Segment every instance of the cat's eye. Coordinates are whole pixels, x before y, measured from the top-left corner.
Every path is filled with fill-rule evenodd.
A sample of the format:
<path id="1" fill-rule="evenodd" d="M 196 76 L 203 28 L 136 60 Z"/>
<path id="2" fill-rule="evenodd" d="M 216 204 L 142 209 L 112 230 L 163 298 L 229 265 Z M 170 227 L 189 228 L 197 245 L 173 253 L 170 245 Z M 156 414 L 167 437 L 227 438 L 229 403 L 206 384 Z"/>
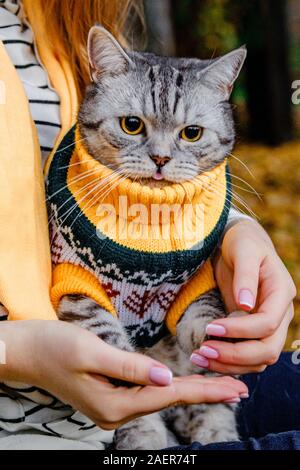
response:
<path id="1" fill-rule="evenodd" d="M 204 129 L 199 126 L 186 126 L 180 133 L 180 137 L 184 140 L 188 142 L 194 142 L 198 141 L 201 137 Z"/>
<path id="2" fill-rule="evenodd" d="M 130 135 L 138 135 L 144 132 L 145 128 L 145 125 L 143 121 L 139 117 L 133 116 L 127 116 L 129 117 L 124 117 L 120 119 L 120 123 L 122 130 L 126 133 Z"/>

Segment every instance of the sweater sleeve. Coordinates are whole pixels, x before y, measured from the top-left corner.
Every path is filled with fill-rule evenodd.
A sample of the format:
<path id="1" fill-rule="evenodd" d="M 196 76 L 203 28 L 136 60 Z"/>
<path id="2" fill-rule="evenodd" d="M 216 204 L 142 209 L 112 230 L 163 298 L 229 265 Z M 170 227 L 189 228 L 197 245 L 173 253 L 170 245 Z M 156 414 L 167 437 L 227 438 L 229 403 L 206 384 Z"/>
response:
<path id="1" fill-rule="evenodd" d="M 51 300 L 56 311 L 62 298 L 64 295 L 83 295 L 92 299 L 101 307 L 113 315 L 117 316 L 116 312 L 107 294 L 97 278 L 88 271 L 80 266 L 75 265 L 68 263 L 63 263 L 53 267 L 53 276 L 51 294 Z"/>
<path id="2" fill-rule="evenodd" d="M 51 266 L 48 235 L 48 229 L 40 151 L 35 128 L 32 121 L 27 100 L 22 85 L 1 41 L 0 42 L 0 83 L 1 91 L 0 114 L 0 253 L 0 300 L 9 312 L 9 319 L 13 320 L 28 319 L 57 319 L 56 315 L 50 301 Z"/>

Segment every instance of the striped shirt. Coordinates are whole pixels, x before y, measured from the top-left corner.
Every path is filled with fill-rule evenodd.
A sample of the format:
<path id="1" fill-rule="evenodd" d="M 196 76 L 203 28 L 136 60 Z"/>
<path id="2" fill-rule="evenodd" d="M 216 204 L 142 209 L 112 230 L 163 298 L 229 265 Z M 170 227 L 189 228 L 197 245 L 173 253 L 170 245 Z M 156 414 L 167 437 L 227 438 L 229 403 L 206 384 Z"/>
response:
<path id="1" fill-rule="evenodd" d="M 41 64 L 36 47 L 32 30 L 26 20 L 22 4 L 19 0 L 0 0 L 0 39 L 3 43 L 11 60 L 15 67 L 26 92 L 29 102 L 32 116 L 37 128 L 42 155 L 43 164 L 54 145 L 55 140 L 60 129 L 60 101 L 58 95 L 51 85 L 46 71 Z"/>

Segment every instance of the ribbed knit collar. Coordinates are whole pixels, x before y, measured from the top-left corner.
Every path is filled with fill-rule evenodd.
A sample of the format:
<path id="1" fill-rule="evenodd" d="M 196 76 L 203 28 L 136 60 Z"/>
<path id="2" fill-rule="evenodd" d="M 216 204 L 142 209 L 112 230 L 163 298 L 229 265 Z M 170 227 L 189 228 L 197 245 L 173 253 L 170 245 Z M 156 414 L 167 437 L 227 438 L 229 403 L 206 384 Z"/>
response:
<path id="1" fill-rule="evenodd" d="M 181 183 L 176 183 L 160 188 L 151 188 L 146 185 L 121 176 L 115 176 L 113 171 L 93 158 L 87 151 L 82 143 L 81 136 L 77 127 L 75 136 L 76 146 L 76 151 L 74 152 L 69 165 L 68 174 L 68 185 L 75 197 L 79 193 L 78 200 L 82 199 L 84 194 L 85 200 L 85 206 L 89 200 L 92 207 L 100 203 L 104 204 L 107 203 L 114 204 L 120 196 L 126 196 L 128 205 L 137 204 L 142 204 L 149 208 L 153 204 L 177 204 L 181 205 L 186 204 L 207 204 L 207 200 L 218 198 L 218 194 L 223 193 L 222 189 L 226 187 L 226 169 L 227 161 L 225 161 L 210 171 L 204 173 L 194 178 L 193 181 L 188 181 Z M 97 190 L 92 191 L 93 185 L 93 181 L 97 184 L 99 184 Z M 103 181 L 103 186 L 99 185 L 100 181 Z"/>

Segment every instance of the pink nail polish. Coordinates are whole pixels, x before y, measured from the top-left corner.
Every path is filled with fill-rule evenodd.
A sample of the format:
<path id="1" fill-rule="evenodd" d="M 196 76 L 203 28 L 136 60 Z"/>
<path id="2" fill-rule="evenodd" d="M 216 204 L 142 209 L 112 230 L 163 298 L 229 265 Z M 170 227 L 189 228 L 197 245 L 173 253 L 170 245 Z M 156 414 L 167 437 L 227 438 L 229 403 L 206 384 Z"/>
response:
<path id="1" fill-rule="evenodd" d="M 210 347 L 206 346 L 201 346 L 199 350 L 199 354 L 200 354 L 205 357 L 211 359 L 217 359 L 219 356 L 219 352 L 216 350 Z"/>
<path id="2" fill-rule="evenodd" d="M 172 373 L 169 369 L 161 367 L 153 367 L 150 369 L 149 376 L 151 381 L 156 384 L 165 386 L 171 384 L 173 378 L 173 374 Z"/>
<path id="3" fill-rule="evenodd" d="M 238 398 L 233 398 L 222 401 L 225 403 L 234 404 L 234 403 L 238 403 L 242 400 L 241 399 L 237 397 Z"/>
<path id="4" fill-rule="evenodd" d="M 248 310 L 252 310 L 254 307 L 254 296 L 250 290 L 246 289 L 241 289 L 239 293 L 239 297 L 238 299 L 240 306 L 244 307 Z"/>
<path id="5" fill-rule="evenodd" d="M 240 393 L 240 398 L 245 399 L 249 398 L 249 393 L 242 393 L 241 395 Z"/>
<path id="6" fill-rule="evenodd" d="M 204 357 L 198 354 L 194 353 L 193 353 L 190 358 L 190 361 L 195 365 L 202 368 L 207 368 L 209 365 L 209 361 Z"/>
<path id="7" fill-rule="evenodd" d="M 215 336 L 225 336 L 226 334 L 226 330 L 222 325 L 214 324 L 208 324 L 206 328 L 206 332 L 208 335 Z"/>

